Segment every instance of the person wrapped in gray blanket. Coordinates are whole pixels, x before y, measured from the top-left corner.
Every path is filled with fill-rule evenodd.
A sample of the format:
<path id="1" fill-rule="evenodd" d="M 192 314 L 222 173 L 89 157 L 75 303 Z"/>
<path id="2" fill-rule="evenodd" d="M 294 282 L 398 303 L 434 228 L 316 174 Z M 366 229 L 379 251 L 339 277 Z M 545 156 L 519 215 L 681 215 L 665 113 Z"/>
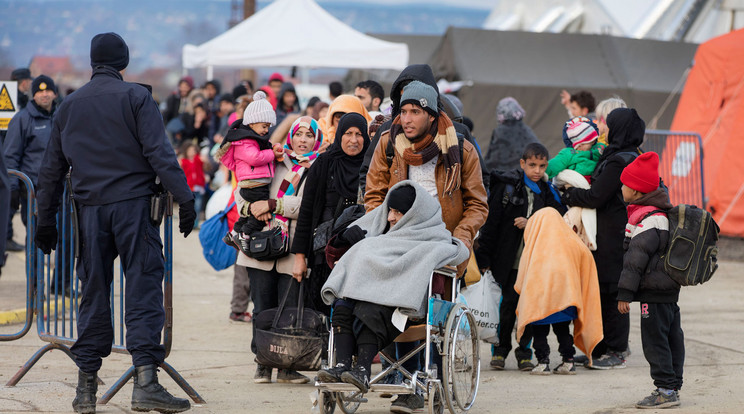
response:
<path id="1" fill-rule="evenodd" d="M 405 316 L 421 317 L 425 315 L 428 283 L 433 270 L 449 264 L 456 265 L 468 258 L 469 250 L 462 242 L 451 235 L 441 218 L 440 203 L 418 184 L 407 179 L 393 186 L 380 206 L 354 222 L 347 229 L 337 236 L 340 241 L 352 245 L 335 265 L 321 291 L 323 302 L 333 305 L 331 324 L 334 331 L 336 366 L 318 371 L 318 380 L 322 382 L 344 382 L 355 385 L 363 393 L 368 392 L 371 363 L 378 351 L 391 343 L 402 332 L 391 322 L 396 309 Z M 352 369 L 351 360 L 356 350 L 357 364 Z"/>

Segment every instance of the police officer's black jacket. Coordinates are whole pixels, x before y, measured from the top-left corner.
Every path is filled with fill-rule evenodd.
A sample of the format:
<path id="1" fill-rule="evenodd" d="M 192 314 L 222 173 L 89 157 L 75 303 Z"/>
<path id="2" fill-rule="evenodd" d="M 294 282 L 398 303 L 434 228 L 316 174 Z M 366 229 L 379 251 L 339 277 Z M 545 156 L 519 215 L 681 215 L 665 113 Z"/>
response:
<path id="1" fill-rule="evenodd" d="M 44 154 L 51 135 L 52 123 L 52 114 L 39 107 L 33 101 L 14 116 L 9 123 L 7 135 L 3 144 L 5 154 L 6 168 L 19 170 L 28 176 L 32 183 L 37 183 L 37 178 Z M 19 186 L 18 180 L 12 179 L 11 184 L 11 190 L 17 190 Z"/>
<path id="2" fill-rule="evenodd" d="M 134 83 L 124 82 L 119 72 L 107 65 L 94 68 L 91 81 L 66 98 L 55 113 L 50 141 L 45 154 L 38 180 L 39 225 L 53 225 L 65 174 L 72 166 L 72 185 L 75 199 L 84 205 L 102 205 L 153 194 L 156 175 L 178 203 L 184 203 L 193 199 L 184 174 L 167 139 L 162 119 L 156 103 L 145 87 Z"/>

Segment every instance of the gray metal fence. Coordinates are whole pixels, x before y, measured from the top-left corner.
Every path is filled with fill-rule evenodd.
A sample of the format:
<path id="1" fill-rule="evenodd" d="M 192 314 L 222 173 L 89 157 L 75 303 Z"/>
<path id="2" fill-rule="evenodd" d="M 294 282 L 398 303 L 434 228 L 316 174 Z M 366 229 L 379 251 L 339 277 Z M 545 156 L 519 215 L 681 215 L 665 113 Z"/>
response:
<path id="1" fill-rule="evenodd" d="M 680 204 L 689 204 L 704 208 L 708 205 L 705 193 L 702 140 L 698 133 L 660 130 L 647 130 L 642 149 L 646 151 L 653 151 L 658 153 L 660 157 L 659 172 L 669 190 L 670 198 L 673 205 Z"/>
<path id="2" fill-rule="evenodd" d="M 10 176 L 19 178 L 21 185 L 27 186 L 28 208 L 26 251 L 27 290 L 26 295 L 26 322 L 20 331 L 11 335 L 0 335 L 0 341 L 9 341 L 21 338 L 30 330 L 35 313 L 39 338 L 48 343 L 36 352 L 5 385 L 14 387 L 30 369 L 50 350 L 58 348 L 74 360 L 70 348 L 78 337 L 76 324 L 79 302 L 79 280 L 75 271 L 77 234 L 73 211 L 74 204 L 66 186 L 57 219 L 59 236 L 56 250 L 50 255 L 44 255 L 42 251 L 36 248 L 33 236 L 37 225 L 35 192 L 30 180 L 23 174 L 14 170 L 8 170 Z M 162 227 L 165 268 L 163 285 L 166 316 L 163 333 L 163 343 L 167 358 L 172 345 L 173 314 L 172 310 L 173 288 L 173 266 L 172 219 L 173 207 L 172 198 L 170 194 Z M 126 335 L 124 306 L 126 277 L 120 264 L 119 271 L 110 287 L 111 322 L 114 329 L 112 352 L 127 354 L 125 339 Z M 165 362 L 160 367 L 197 403 L 206 403 L 203 399 L 172 366 Z M 98 399 L 98 404 L 106 404 L 126 383 L 135 374 L 133 365 Z"/>

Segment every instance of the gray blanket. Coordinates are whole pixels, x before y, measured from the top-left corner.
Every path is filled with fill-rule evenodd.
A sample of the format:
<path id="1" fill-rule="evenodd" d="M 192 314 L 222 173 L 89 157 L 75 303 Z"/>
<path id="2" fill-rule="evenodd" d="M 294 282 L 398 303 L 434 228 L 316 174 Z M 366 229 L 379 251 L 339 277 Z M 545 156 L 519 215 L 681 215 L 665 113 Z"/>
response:
<path id="1" fill-rule="evenodd" d="M 388 232 L 383 234 L 388 223 L 388 198 L 381 205 L 353 223 L 367 231 L 366 238 L 352 246 L 335 266 L 323 287 L 321 292 L 324 303 L 331 305 L 336 298 L 354 299 L 399 308 L 405 314 L 412 316 L 422 316 L 431 273 L 436 269 L 449 264 L 454 265 L 460 264 L 469 258 L 469 249 L 447 230 L 441 216 L 441 208 L 437 200 L 419 185 L 411 181 L 402 181 L 391 188 L 388 194 L 394 189 L 401 186 L 413 186 L 416 191 L 416 198 L 412 207 Z"/>

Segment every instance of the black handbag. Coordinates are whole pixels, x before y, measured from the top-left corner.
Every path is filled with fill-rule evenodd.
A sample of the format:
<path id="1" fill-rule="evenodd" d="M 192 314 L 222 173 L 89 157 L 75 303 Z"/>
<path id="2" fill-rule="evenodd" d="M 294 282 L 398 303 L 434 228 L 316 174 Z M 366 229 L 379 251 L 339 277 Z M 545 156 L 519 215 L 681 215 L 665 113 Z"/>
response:
<path id="1" fill-rule="evenodd" d="M 313 232 L 312 248 L 314 255 L 325 255 L 325 249 L 332 236 L 335 235 L 334 228 L 336 225 L 336 220 L 348 209 L 352 208 L 356 209 L 357 207 L 356 200 L 350 200 L 340 197 L 332 218 L 319 224 Z"/>
<path id="2" fill-rule="evenodd" d="M 312 309 L 304 307 L 303 294 L 303 287 L 304 283 L 300 283 L 298 307 L 285 308 L 285 303 L 290 289 L 287 290 L 278 308 L 274 308 L 262 311 L 254 317 L 253 322 L 255 328 L 256 362 L 268 367 L 301 371 L 318 371 L 321 367 L 322 359 L 326 352 L 328 344 L 329 330 L 328 320 L 323 314 Z"/>
<path id="3" fill-rule="evenodd" d="M 327 244 L 330 239 L 333 226 L 335 219 L 331 219 L 326 221 L 319 224 L 316 228 L 313 233 L 313 245 L 312 249 L 314 254 L 324 254 Z"/>
<path id="4" fill-rule="evenodd" d="M 282 233 L 281 228 L 277 226 L 265 231 L 257 232 L 251 234 L 248 243 L 249 250 L 247 255 L 257 260 L 266 261 L 279 259 L 289 254 L 289 239 L 288 235 Z"/>

